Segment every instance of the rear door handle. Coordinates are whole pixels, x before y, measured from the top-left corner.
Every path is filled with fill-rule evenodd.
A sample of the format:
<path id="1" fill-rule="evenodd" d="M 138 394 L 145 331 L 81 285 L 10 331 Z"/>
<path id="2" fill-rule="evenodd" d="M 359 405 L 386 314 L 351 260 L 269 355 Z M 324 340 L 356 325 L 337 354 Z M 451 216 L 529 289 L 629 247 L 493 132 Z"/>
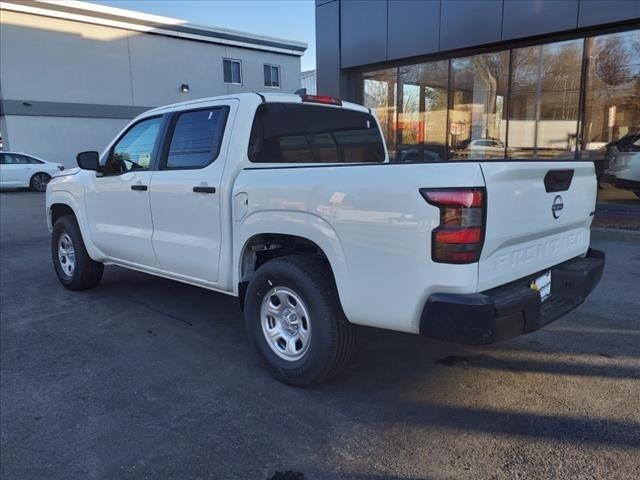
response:
<path id="1" fill-rule="evenodd" d="M 216 193 L 216 189 L 215 187 L 201 186 L 194 186 L 193 188 L 193 192 L 200 193 L 205 193 L 212 194 Z"/>
<path id="2" fill-rule="evenodd" d="M 140 191 L 146 191 L 148 190 L 148 186 L 147 185 L 143 185 L 137 184 L 135 185 L 131 185 L 131 190 Z"/>

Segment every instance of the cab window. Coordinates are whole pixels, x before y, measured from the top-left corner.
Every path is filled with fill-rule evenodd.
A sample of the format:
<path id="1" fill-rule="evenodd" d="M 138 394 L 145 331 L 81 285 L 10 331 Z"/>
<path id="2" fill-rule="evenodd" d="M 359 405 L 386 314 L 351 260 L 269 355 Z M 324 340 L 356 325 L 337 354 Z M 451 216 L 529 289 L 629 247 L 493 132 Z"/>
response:
<path id="1" fill-rule="evenodd" d="M 340 108 L 290 103 L 267 103 L 259 106 L 254 119 L 249 142 L 248 157 L 251 162 L 258 163 L 378 163 L 386 161 L 383 140 L 374 117 L 369 113 Z"/>
<path id="2" fill-rule="evenodd" d="M 180 113 L 176 118 L 166 159 L 163 163 L 162 168 L 167 169 L 197 169 L 205 167 L 214 161 L 219 153 L 229 107 L 224 106 Z"/>
<path id="3" fill-rule="evenodd" d="M 148 170 L 152 163 L 152 157 L 162 121 L 162 117 L 155 117 L 143 120 L 131 127 L 117 142 L 112 149 L 108 160 L 103 170 L 103 175 L 117 175 L 133 171 Z"/>

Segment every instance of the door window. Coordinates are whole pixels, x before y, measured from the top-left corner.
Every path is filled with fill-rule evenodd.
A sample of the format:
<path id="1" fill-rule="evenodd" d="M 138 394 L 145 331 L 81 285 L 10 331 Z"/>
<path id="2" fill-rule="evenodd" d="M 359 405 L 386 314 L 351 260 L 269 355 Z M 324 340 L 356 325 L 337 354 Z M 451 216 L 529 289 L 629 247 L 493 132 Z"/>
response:
<path id="1" fill-rule="evenodd" d="M 162 117 L 155 117 L 143 120 L 132 127 L 122 136 L 111 150 L 111 154 L 103 170 L 103 175 L 118 175 L 131 171 L 148 170 L 152 162 L 152 156 L 162 121 Z"/>
<path id="2" fill-rule="evenodd" d="M 169 169 L 193 169 L 202 168 L 214 161 L 218 157 L 228 110 L 228 107 L 217 107 L 208 109 L 181 113 L 176 120 L 164 168 Z"/>
<path id="3" fill-rule="evenodd" d="M 14 154 L 3 154 L 2 157 L 2 164 L 13 165 L 20 164 L 24 164 L 28 163 L 24 158 L 23 156 Z"/>

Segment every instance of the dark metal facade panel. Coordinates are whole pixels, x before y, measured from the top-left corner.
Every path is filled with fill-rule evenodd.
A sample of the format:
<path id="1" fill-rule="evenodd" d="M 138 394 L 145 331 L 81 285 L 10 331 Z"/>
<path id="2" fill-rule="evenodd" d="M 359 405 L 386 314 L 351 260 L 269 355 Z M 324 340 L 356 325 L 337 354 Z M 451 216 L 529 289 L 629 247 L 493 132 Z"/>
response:
<path id="1" fill-rule="evenodd" d="M 339 96 L 340 90 L 340 6 L 338 1 L 333 1 L 316 7 L 316 34 L 317 38 L 316 55 L 317 83 L 317 93 L 326 95 Z"/>
<path id="2" fill-rule="evenodd" d="M 0 114 L 5 115 L 35 116 L 73 117 L 90 118 L 99 118 L 130 119 L 154 107 L 144 107 L 124 105 L 114 105 L 56 102 L 26 100 L 0 100 Z"/>
<path id="3" fill-rule="evenodd" d="M 384 61 L 387 59 L 386 51 L 387 43 L 387 0 L 341 0 L 340 5 L 341 62 L 341 67 L 348 67 Z M 317 7 L 322 8 L 327 5 Z"/>
<path id="4" fill-rule="evenodd" d="M 502 31 L 502 40 L 508 40 L 574 29 L 577 27 L 579 0 L 504 0 Z"/>
<path id="5" fill-rule="evenodd" d="M 617 22 L 633 20 L 640 20 L 640 0 L 580 0 L 580 6 L 578 22 L 578 27 L 588 27 L 596 25 Z"/>
<path id="6" fill-rule="evenodd" d="M 475 46 L 501 41 L 501 33 L 503 0 L 442 0 L 441 7 L 440 50 L 443 51 Z"/>
<path id="7" fill-rule="evenodd" d="M 440 0 L 419 1 L 411 0 L 389 0 L 388 9 L 387 56 L 389 60 L 432 53 L 439 51 L 440 20 Z"/>

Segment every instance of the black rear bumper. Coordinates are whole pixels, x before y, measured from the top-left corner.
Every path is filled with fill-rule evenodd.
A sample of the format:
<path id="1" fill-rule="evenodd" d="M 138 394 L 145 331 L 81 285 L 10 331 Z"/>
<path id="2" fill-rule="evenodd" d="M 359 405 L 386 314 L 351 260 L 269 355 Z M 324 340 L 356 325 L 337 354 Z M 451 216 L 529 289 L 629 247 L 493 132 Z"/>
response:
<path id="1" fill-rule="evenodd" d="M 529 288 L 530 283 L 537 275 L 477 294 L 456 294 L 440 293 L 432 294 L 424 307 L 421 318 L 420 333 L 425 336 L 457 343 L 477 345 L 485 345 L 494 343 L 537 330 L 569 312 L 581 304 L 599 282 L 604 269 L 605 255 L 601 251 L 590 249 L 585 257 L 573 259 L 551 268 L 551 296 L 542 303 L 539 293 Z"/>

